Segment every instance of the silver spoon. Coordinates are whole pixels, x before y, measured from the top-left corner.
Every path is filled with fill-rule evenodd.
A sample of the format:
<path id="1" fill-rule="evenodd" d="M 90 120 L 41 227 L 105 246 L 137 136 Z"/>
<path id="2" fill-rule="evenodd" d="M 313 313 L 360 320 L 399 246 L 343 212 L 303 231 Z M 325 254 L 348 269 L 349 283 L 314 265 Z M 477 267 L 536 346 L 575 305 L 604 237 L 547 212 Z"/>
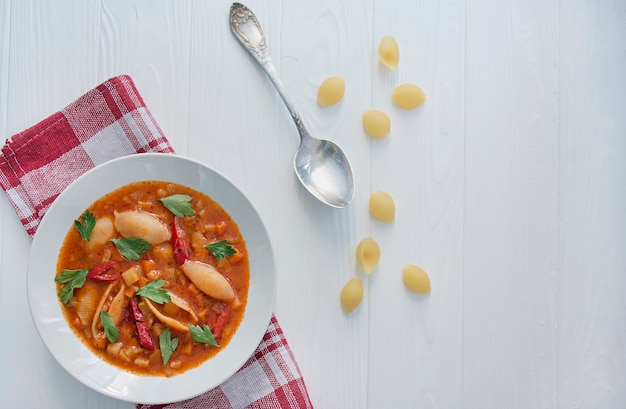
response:
<path id="1" fill-rule="evenodd" d="M 342 208 L 347 206 L 351 201 L 354 195 L 354 178 L 349 161 L 341 149 L 334 142 L 313 138 L 306 129 L 299 115 L 287 94 L 284 86 L 278 76 L 269 54 L 266 42 L 259 23 L 255 15 L 245 6 L 239 3 L 233 3 L 230 12 L 230 27 L 235 36 L 253 56 L 265 71 L 284 102 L 294 121 L 300 135 L 300 145 L 295 155 L 294 162 L 294 167 L 296 175 L 308 191 L 321 201 L 333 207 Z"/>

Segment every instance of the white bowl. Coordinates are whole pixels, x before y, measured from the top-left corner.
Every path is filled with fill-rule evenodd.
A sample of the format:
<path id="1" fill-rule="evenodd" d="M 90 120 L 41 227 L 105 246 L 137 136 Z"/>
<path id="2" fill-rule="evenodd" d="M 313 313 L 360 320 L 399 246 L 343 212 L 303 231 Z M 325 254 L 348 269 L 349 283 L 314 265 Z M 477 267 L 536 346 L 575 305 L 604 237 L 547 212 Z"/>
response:
<path id="1" fill-rule="evenodd" d="M 127 156 L 107 162 L 87 172 L 67 187 L 51 206 L 42 221 L 32 244 L 28 267 L 27 281 L 30 310 L 37 329 L 44 343 L 56 360 L 73 376 L 85 385 L 108 396 L 135 403 L 169 403 L 194 397 L 216 387 L 241 368 L 260 343 L 271 317 L 276 289 L 276 275 L 272 248 L 265 226 L 252 204 L 236 186 L 221 174 L 197 161 L 171 154 L 148 153 Z M 227 346 L 215 356 L 198 367 L 171 378 L 142 376 L 126 372 L 103 361 L 89 350 L 75 335 L 66 322 L 56 292 L 54 279 L 58 254 L 65 236 L 75 220 L 94 202 L 105 194 L 129 183 L 142 180 L 164 180 L 184 185 L 204 193 L 220 204 L 238 225 L 247 245 L 250 265 L 250 283 L 248 301 L 244 317 L 237 331 Z"/>

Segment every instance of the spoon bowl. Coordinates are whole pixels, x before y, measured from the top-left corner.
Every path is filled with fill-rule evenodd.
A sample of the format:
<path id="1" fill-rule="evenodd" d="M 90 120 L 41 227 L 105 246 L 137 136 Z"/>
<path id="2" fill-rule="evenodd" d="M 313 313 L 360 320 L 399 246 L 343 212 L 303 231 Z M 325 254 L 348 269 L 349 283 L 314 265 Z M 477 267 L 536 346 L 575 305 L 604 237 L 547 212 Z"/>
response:
<path id="1" fill-rule="evenodd" d="M 317 139 L 312 137 L 303 140 L 294 158 L 294 167 L 297 177 L 310 193 L 321 201 L 331 206 L 341 208 L 346 207 L 352 199 L 354 191 L 354 185 L 350 171 L 350 165 L 345 155 L 337 145 L 330 141 Z M 350 183 L 336 183 L 343 180 Z"/>
<path id="2" fill-rule="evenodd" d="M 333 142 L 312 137 L 305 127 L 298 112 L 287 94 L 284 86 L 278 76 L 271 60 L 263 33 L 256 16 L 245 5 L 238 3 L 233 3 L 230 12 L 230 26 L 233 33 L 238 40 L 263 68 L 285 104 L 295 124 L 300 136 L 300 144 L 294 158 L 294 167 L 296 175 L 304 187 L 315 197 L 327 205 L 338 208 L 346 207 L 354 197 L 354 179 L 349 160 L 339 146 Z"/>

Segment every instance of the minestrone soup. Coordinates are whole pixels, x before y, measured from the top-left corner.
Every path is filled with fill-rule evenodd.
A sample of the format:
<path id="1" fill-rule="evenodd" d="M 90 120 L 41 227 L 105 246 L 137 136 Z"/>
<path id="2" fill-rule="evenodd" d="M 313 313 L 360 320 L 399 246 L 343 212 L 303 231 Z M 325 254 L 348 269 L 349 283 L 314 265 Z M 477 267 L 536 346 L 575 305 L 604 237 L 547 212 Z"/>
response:
<path id="1" fill-rule="evenodd" d="M 250 275 L 246 244 L 236 223 L 220 205 L 205 194 L 181 185 L 164 181 L 141 181 L 124 186 L 102 197 L 79 215 L 67 234 L 59 254 L 55 280 L 59 297 L 66 320 L 77 336 L 97 355 L 110 364 L 136 374 L 167 377 L 176 375 L 197 366 L 218 353 L 228 344 L 242 321 L 247 301 Z"/>

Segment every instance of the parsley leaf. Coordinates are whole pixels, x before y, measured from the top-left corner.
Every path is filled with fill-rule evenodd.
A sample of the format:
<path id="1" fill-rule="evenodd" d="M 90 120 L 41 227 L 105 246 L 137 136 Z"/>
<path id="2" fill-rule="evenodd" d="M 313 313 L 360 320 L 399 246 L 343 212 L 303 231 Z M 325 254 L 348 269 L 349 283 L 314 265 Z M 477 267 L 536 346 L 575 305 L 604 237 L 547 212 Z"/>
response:
<path id="1" fill-rule="evenodd" d="M 96 223 L 96 217 L 88 210 L 81 216 L 80 221 L 75 219 L 74 224 L 75 228 L 79 231 L 83 240 L 88 241 Z"/>
<path id="2" fill-rule="evenodd" d="M 171 334 L 169 328 L 165 328 L 159 337 L 159 341 L 162 358 L 163 364 L 165 366 L 178 345 L 178 338 L 171 339 Z"/>
<path id="3" fill-rule="evenodd" d="M 105 330 L 106 335 L 110 342 L 113 343 L 117 340 L 119 335 L 118 330 L 108 312 L 103 310 L 100 314 L 100 318 L 102 323 Z"/>
<path id="4" fill-rule="evenodd" d="M 189 195 L 181 194 L 175 194 L 170 196 L 159 199 L 165 207 L 169 210 L 175 215 L 179 217 L 193 216 L 195 212 L 190 202 L 192 199 Z"/>
<path id="5" fill-rule="evenodd" d="M 191 325 L 188 327 L 192 335 L 193 340 L 197 342 L 208 344 L 214 346 L 219 346 L 216 341 L 214 336 L 209 327 L 204 323 L 201 328 L 199 325 Z"/>
<path id="6" fill-rule="evenodd" d="M 150 243 L 140 238 L 122 238 L 120 239 L 113 239 L 111 240 L 126 259 L 134 261 L 140 259 L 140 254 L 146 251 L 151 247 Z"/>
<path id="7" fill-rule="evenodd" d="M 237 252 L 231 245 L 227 240 L 222 240 L 217 242 L 206 244 L 205 246 L 215 257 L 219 261 L 226 257 L 229 257 L 233 255 Z"/>
<path id="8" fill-rule="evenodd" d="M 157 279 L 150 282 L 136 291 L 136 294 L 142 296 L 151 300 L 159 304 L 161 304 L 172 301 L 169 295 L 167 289 L 160 288 L 165 284 L 164 280 Z"/>
<path id="9" fill-rule="evenodd" d="M 55 282 L 61 284 L 66 283 L 66 285 L 59 291 L 58 295 L 64 305 L 68 303 L 73 297 L 73 292 L 75 288 L 80 288 L 84 285 L 89 271 L 85 269 L 81 269 L 73 270 L 63 269 L 55 278 Z"/>

